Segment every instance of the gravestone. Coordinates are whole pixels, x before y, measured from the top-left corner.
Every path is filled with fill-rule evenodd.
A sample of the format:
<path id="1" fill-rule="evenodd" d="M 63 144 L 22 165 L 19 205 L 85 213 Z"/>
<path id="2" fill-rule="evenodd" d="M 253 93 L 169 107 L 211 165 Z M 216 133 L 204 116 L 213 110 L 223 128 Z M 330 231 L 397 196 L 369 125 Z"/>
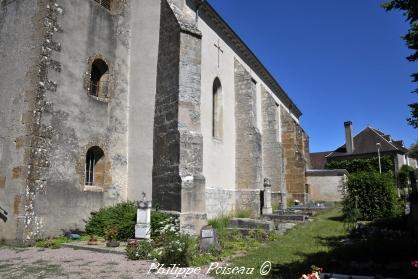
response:
<path id="1" fill-rule="evenodd" d="M 206 226 L 201 229 L 200 234 L 200 251 L 206 252 L 211 247 L 217 251 L 221 251 L 221 247 L 217 238 L 216 231 L 210 226 Z"/>
<path id="2" fill-rule="evenodd" d="M 271 182 L 269 178 L 264 178 L 264 205 L 262 211 L 263 214 L 272 214 L 271 195 Z"/>
<path id="3" fill-rule="evenodd" d="M 140 239 L 150 239 L 151 235 L 151 209 L 152 203 L 146 199 L 145 194 L 144 192 L 143 194 L 143 198 L 139 201 L 137 203 L 137 223 L 135 226 L 135 238 Z"/>

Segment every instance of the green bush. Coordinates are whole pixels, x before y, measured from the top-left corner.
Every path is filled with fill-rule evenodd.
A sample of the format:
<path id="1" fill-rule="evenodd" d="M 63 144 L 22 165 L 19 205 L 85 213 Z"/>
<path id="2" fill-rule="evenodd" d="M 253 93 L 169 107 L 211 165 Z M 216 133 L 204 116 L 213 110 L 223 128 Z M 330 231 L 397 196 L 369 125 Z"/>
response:
<path id="1" fill-rule="evenodd" d="M 412 188 L 413 191 L 416 191 L 416 181 L 417 177 L 416 174 L 416 170 L 412 167 L 407 165 L 403 165 L 400 169 L 400 170 L 398 174 L 398 178 L 399 184 L 401 188 Z"/>
<path id="2" fill-rule="evenodd" d="M 159 211 L 152 211 L 151 214 L 151 237 L 153 238 L 158 237 L 162 229 L 169 223 L 175 222 L 174 221 L 174 217 L 173 217 L 169 214 Z"/>
<path id="3" fill-rule="evenodd" d="M 93 234 L 99 236 L 105 236 L 106 228 L 112 226 L 116 227 L 118 232 L 115 240 L 126 240 L 134 237 L 136 219 L 137 207 L 134 202 L 129 201 L 120 203 L 113 206 L 103 208 L 96 212 L 92 213 L 86 224 L 86 233 L 90 235 Z M 163 222 L 171 217 L 170 215 L 162 212 L 153 210 L 151 213 L 151 237 L 158 236 L 158 232 L 161 227 L 164 226 Z"/>
<path id="4" fill-rule="evenodd" d="M 357 172 L 349 175 L 348 181 L 346 184 L 343 202 L 343 212 L 346 219 L 351 222 L 359 220 L 373 220 L 385 217 L 390 217 L 396 214 L 398 209 L 397 194 L 392 175 L 389 173 L 380 174 L 376 172 Z"/>
<path id="5" fill-rule="evenodd" d="M 138 241 L 138 243 L 132 244 L 128 244 L 126 248 L 127 257 L 132 260 L 137 260 L 141 259 L 145 260 L 152 259 L 153 247 L 152 243 L 149 241 Z"/>
<path id="6" fill-rule="evenodd" d="M 135 227 L 136 221 L 136 214 L 137 208 L 134 202 L 127 201 L 117 204 L 113 206 L 107 207 L 100 209 L 97 213 L 92 213 L 86 225 L 86 233 L 91 235 L 92 234 L 100 236 L 105 236 L 106 228 L 113 226 L 118 229 L 117 230 L 116 240 L 124 240 L 134 238 Z"/>
<path id="7" fill-rule="evenodd" d="M 366 172 L 379 172 L 379 161 L 377 155 L 375 158 L 365 159 L 354 159 L 350 160 L 332 161 L 326 164 L 325 167 L 327 169 L 346 169 L 349 173 Z M 393 161 L 388 156 L 382 156 L 381 159 L 381 163 L 382 173 L 386 173 L 393 172 L 394 168 Z"/>
<path id="8" fill-rule="evenodd" d="M 183 267 L 190 266 L 194 256 L 197 252 L 196 246 L 195 244 L 196 240 L 190 236 L 185 234 L 181 234 L 175 235 L 173 234 L 164 239 L 165 240 L 164 245 L 159 248 L 156 254 L 157 259 L 160 264 L 171 265 L 175 264 L 178 266 Z"/>

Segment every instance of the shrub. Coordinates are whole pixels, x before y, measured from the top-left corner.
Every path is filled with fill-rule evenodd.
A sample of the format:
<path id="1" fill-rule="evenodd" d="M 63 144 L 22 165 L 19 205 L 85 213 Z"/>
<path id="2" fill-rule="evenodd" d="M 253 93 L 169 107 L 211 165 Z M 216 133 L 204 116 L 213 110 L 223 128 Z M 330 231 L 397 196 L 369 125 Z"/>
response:
<path id="1" fill-rule="evenodd" d="M 105 236 L 105 230 L 110 226 L 115 226 L 118 231 L 116 238 L 118 240 L 124 240 L 135 237 L 134 236 L 136 220 L 136 214 L 137 208 L 134 202 L 124 202 L 108 207 L 100 209 L 97 213 L 92 213 L 86 225 L 86 234 L 94 234 L 100 236 Z"/>
<path id="2" fill-rule="evenodd" d="M 158 211 L 152 211 L 151 214 L 151 238 L 158 237 L 162 229 L 168 224 L 174 222 L 174 217 L 166 213 L 156 210 Z"/>
<path id="3" fill-rule="evenodd" d="M 156 256 L 159 263 L 167 265 L 171 265 L 175 264 L 181 267 L 190 266 L 194 256 L 197 252 L 196 245 L 194 245 L 194 239 L 188 235 L 182 234 L 177 235 L 173 234 L 163 239 L 165 240 L 164 245 L 160 247 L 157 251 Z"/>
<path id="4" fill-rule="evenodd" d="M 360 172 L 358 173 L 350 174 L 348 181 L 346 184 L 343 203 L 343 212 L 345 217 L 348 221 L 367 220 L 372 220 L 384 217 L 390 217 L 395 215 L 397 210 L 397 196 L 396 189 L 391 173 L 381 174 L 374 172 Z"/>
<path id="5" fill-rule="evenodd" d="M 327 169 L 346 169 L 349 173 L 364 172 L 379 172 L 379 161 L 377 155 L 375 158 L 365 159 L 355 159 L 349 160 L 333 161 L 326 164 L 325 167 Z M 386 156 L 381 157 L 381 161 L 382 173 L 388 173 L 394 170 L 393 160 Z"/>
<path id="6" fill-rule="evenodd" d="M 105 236 L 106 230 L 109 226 L 115 226 L 118 232 L 115 240 L 126 240 L 134 237 L 136 219 L 137 207 L 134 202 L 129 201 L 116 204 L 116 205 L 100 209 L 98 212 L 92 213 L 86 224 L 86 233 L 91 235 L 92 234 L 99 236 Z M 170 215 L 162 212 L 153 210 L 151 213 L 151 231 L 152 237 L 158 236 L 158 230 L 163 226 L 161 222 L 170 218 Z"/>
<path id="7" fill-rule="evenodd" d="M 412 167 L 407 165 L 403 165 L 400 169 L 399 173 L 398 174 L 398 179 L 400 187 L 405 188 L 412 188 L 413 191 L 416 191 L 416 178 L 417 180 L 416 174 L 416 170 Z"/>
<path id="8" fill-rule="evenodd" d="M 136 243 L 130 244 L 129 242 L 126 248 L 127 257 L 132 260 L 136 260 L 143 259 L 143 260 L 152 259 L 153 246 L 151 242 L 147 241 L 143 240 L 145 241 L 139 241 Z"/>
<path id="9" fill-rule="evenodd" d="M 105 239 L 109 241 L 114 240 L 117 238 L 118 234 L 118 227 L 115 225 L 109 225 L 105 230 Z"/>

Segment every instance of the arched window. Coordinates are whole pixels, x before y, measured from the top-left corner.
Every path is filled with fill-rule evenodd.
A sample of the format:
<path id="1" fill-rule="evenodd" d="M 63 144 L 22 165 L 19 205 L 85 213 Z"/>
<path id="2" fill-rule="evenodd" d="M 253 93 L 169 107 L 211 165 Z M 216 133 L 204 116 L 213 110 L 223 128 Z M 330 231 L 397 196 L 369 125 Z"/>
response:
<path id="1" fill-rule="evenodd" d="M 112 0 L 94 0 L 102 6 L 106 8 L 107 10 L 111 10 L 111 8 Z"/>
<path id="2" fill-rule="evenodd" d="M 101 148 L 97 146 L 92 146 L 94 147 L 89 148 L 86 154 L 85 169 L 85 185 L 94 186 L 103 186 L 105 167 L 104 153 Z"/>
<path id="3" fill-rule="evenodd" d="M 97 97 L 108 97 L 109 75 L 109 68 L 105 61 L 101 59 L 95 59 L 92 64 L 91 70 L 90 81 L 90 94 Z"/>
<path id="4" fill-rule="evenodd" d="M 213 96 L 212 121 L 213 137 L 217 139 L 222 139 L 223 137 L 223 105 L 222 86 L 220 81 L 219 78 L 215 78 L 213 85 Z"/>

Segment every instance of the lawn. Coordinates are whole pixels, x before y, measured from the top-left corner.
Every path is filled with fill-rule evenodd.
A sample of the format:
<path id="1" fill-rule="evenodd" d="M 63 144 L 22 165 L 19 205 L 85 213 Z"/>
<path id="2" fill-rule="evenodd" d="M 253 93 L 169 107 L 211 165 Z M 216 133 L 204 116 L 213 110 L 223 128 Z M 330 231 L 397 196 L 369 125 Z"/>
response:
<path id="1" fill-rule="evenodd" d="M 266 261 L 272 262 L 285 279 L 299 278 L 302 272 L 308 272 L 311 265 L 321 266 L 321 262 L 316 261 L 315 257 L 311 261 L 311 256 L 330 252 L 334 247 L 327 241 L 324 240 L 342 238 L 348 235 L 347 231 L 344 224 L 341 220 L 341 210 L 338 208 L 319 213 L 312 222 L 301 224 L 297 226 L 284 235 L 277 238 L 277 240 L 268 242 L 255 250 L 250 251 L 244 256 L 233 258 L 231 262 L 231 266 L 237 266 L 254 267 L 256 271 L 251 275 L 239 275 L 243 278 L 260 278 L 259 270 L 262 264 Z M 236 276 L 220 275 L 213 274 L 219 278 L 237 278 Z"/>
<path id="2" fill-rule="evenodd" d="M 252 249 L 248 249 L 244 255 L 233 258 L 229 261 L 229 267 L 241 267 L 256 268 L 251 275 L 239 275 L 239 278 L 261 278 L 259 271 L 264 261 L 270 261 L 273 266 L 272 278 L 297 279 L 304 273 L 308 273 L 312 265 L 323 268 L 323 272 L 357 275 L 377 276 L 379 275 L 398 278 L 418 278 L 418 269 L 412 267 L 411 261 L 418 259 L 418 240 L 416 232 L 408 229 L 405 216 L 401 216 L 379 220 L 365 225 L 357 230 L 350 231 L 342 220 L 341 208 L 335 208 L 318 214 L 312 222 L 299 225 L 284 235 L 279 237 L 273 241 L 269 241 Z M 214 274 L 217 278 L 237 278 L 237 276 Z"/>

